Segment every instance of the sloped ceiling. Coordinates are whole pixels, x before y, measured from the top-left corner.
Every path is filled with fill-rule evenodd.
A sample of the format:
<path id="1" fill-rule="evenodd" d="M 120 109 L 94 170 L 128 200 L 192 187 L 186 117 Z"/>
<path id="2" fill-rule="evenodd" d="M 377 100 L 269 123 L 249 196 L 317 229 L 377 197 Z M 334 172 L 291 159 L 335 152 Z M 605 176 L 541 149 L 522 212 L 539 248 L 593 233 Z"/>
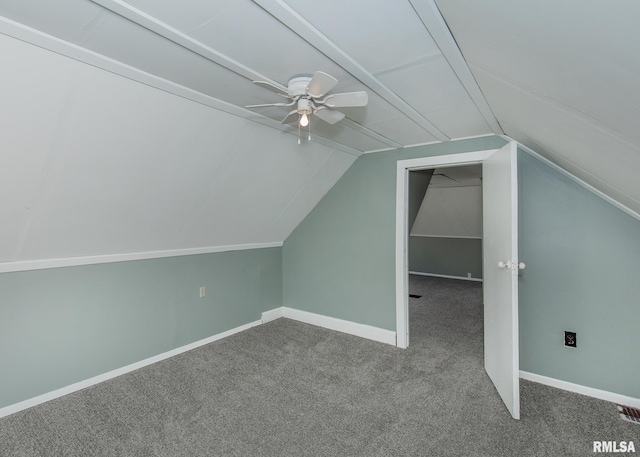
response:
<path id="1" fill-rule="evenodd" d="M 435 169 L 433 175 L 429 184 L 429 188 L 462 187 L 475 186 L 482 186 L 482 164 L 477 164 L 475 165 L 471 165 L 439 168 Z"/>
<path id="2" fill-rule="evenodd" d="M 0 262 L 11 262 L 244 245 L 265 245 L 281 243 L 361 153 L 445 140 L 457 137 L 502 132 L 433 4 L 428 5 L 427 17 L 439 31 L 432 35 L 409 2 L 371 2 L 239 1 L 59 0 L 9 0 L 0 2 L 0 41 L 3 69 L 0 75 L 1 210 L 6 217 L 0 227 Z M 312 140 L 298 145 L 296 126 L 280 124 L 287 108 L 245 110 L 244 105 L 280 101 L 277 94 L 251 82 L 260 79 L 285 87 L 290 78 L 323 70 L 340 80 L 333 92 L 368 90 L 368 107 L 345 109 L 346 119 L 336 125 L 312 122 Z"/>
<path id="3" fill-rule="evenodd" d="M 638 118 L 638 37 L 632 26 L 639 10 L 634 2 L 530 2 L 437 0 L 336 1 L 276 0 L 128 0 L 7 0 L 0 2 L 0 54 L 4 59 L 0 78 L 0 209 L 5 217 L 0 227 L 0 262 L 258 244 L 281 243 L 360 154 L 411 145 L 506 132 L 636 211 L 640 210 L 640 189 L 633 176 L 638 167 L 640 138 L 633 127 Z M 245 109 L 245 105 L 281 101 L 275 93 L 251 82 L 260 79 L 284 87 L 293 76 L 310 75 L 320 69 L 340 80 L 332 92 L 368 91 L 368 106 L 343 110 L 347 118 L 335 125 L 312 121 L 312 140 L 297 144 L 297 126 L 280 123 L 288 108 Z"/>
<path id="4" fill-rule="evenodd" d="M 506 134 L 551 160 L 634 211 L 640 213 L 640 182 L 637 177 L 640 166 L 640 70 L 640 2 L 629 0 L 610 2 L 595 0 L 568 0 L 560 2 L 549 0 L 518 2 L 506 0 L 435 0 L 439 7 L 479 85 Z"/>
<path id="5" fill-rule="evenodd" d="M 5 66 L 0 77 L 3 104 L 0 141 L 0 175 L 2 219 L 0 226 L 0 257 L 5 261 L 45 259 L 276 242 L 284 239 L 357 157 L 313 142 L 291 147 L 295 140 L 291 135 L 236 117 L 9 38 L 0 38 L 0 50 Z"/>

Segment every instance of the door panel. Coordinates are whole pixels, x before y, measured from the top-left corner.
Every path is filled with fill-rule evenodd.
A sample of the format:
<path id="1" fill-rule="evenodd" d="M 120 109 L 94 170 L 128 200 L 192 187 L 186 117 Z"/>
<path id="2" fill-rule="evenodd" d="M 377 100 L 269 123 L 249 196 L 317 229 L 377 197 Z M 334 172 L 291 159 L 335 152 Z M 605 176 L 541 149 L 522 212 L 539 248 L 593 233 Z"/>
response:
<path id="1" fill-rule="evenodd" d="M 515 142 L 511 142 L 483 161 L 483 245 L 484 255 L 483 268 L 485 369 L 510 413 L 515 419 L 519 419 L 520 410 L 519 389 L 518 293 L 517 184 L 517 146 Z"/>

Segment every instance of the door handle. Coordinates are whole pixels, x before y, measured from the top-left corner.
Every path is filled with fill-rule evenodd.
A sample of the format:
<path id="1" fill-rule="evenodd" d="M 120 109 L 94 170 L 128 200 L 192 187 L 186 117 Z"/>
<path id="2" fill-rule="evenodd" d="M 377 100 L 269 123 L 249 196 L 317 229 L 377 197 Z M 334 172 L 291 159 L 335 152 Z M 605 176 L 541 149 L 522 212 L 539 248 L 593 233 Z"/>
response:
<path id="1" fill-rule="evenodd" d="M 524 262 L 520 262 L 516 264 L 512 264 L 512 262 L 508 260 L 506 262 L 502 261 L 498 261 L 498 266 L 499 268 L 512 269 L 516 269 L 522 270 L 526 268 L 526 264 Z"/>

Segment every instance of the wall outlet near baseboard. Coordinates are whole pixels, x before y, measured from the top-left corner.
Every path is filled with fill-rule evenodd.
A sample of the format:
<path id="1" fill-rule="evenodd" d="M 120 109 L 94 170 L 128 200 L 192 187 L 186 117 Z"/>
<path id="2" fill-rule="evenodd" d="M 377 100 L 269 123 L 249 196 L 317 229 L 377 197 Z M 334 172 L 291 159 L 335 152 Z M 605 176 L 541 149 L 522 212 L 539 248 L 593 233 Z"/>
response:
<path id="1" fill-rule="evenodd" d="M 467 277 L 469 278 L 473 277 L 471 275 L 471 273 L 467 273 Z"/>
<path id="2" fill-rule="evenodd" d="M 203 285 L 199 290 L 199 297 L 201 298 L 205 297 L 206 293 L 206 289 Z"/>
<path id="3" fill-rule="evenodd" d="M 577 347 L 576 333 L 574 332 L 564 331 L 564 345 L 568 347 Z"/>

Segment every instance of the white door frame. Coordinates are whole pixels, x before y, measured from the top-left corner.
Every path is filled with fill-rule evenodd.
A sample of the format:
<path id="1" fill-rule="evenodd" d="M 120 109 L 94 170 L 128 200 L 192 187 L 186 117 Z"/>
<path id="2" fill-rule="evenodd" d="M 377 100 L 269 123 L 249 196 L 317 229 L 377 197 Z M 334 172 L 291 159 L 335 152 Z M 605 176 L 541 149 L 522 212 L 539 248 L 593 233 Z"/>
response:
<path id="1" fill-rule="evenodd" d="M 396 346 L 400 348 L 408 348 L 409 342 L 408 280 L 408 183 L 410 171 L 434 168 L 467 165 L 481 163 L 486 158 L 496 152 L 498 149 L 471 152 L 403 160 L 397 162 L 396 225 Z"/>

